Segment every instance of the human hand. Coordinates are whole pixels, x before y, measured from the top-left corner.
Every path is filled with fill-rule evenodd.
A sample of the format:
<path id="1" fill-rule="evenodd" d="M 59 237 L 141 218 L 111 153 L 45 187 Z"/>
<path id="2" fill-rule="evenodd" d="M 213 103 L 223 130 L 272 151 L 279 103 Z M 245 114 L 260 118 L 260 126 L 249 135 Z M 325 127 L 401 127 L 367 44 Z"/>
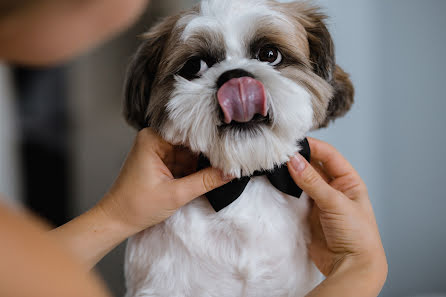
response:
<path id="1" fill-rule="evenodd" d="M 87 212 L 51 232 L 52 237 L 59 243 L 63 244 L 80 260 L 89 268 L 93 266 L 117 245 L 131 236 L 147 228 L 163 221 L 175 213 L 175 211 L 192 200 L 230 181 L 230 179 L 223 176 L 220 170 L 209 168 L 196 172 L 196 158 L 187 150 L 172 146 L 163 140 L 151 129 L 147 128 L 139 132 L 132 149 L 127 158 L 119 176 L 110 190 L 98 204 Z"/>
<path id="2" fill-rule="evenodd" d="M 312 239 L 309 249 L 310 256 L 323 275 L 329 276 L 342 266 L 355 266 L 377 274 L 382 287 L 387 273 L 387 264 L 385 255 L 366 186 L 358 174 L 348 162 L 331 146 L 324 142 L 313 139 L 309 139 L 312 155 L 311 165 L 300 155 L 293 157 L 289 163 L 290 173 L 295 181 L 315 202 L 310 218 Z"/>
<path id="3" fill-rule="evenodd" d="M 103 211 L 115 220 L 128 227 L 132 233 L 136 233 L 165 220 L 181 207 L 192 200 L 230 181 L 219 169 L 208 168 L 185 177 L 177 179 L 175 177 L 184 176 L 196 171 L 196 158 L 187 150 L 172 146 L 159 137 L 152 129 L 148 128 L 139 132 L 134 145 L 117 179 L 109 192 L 98 205 Z"/>

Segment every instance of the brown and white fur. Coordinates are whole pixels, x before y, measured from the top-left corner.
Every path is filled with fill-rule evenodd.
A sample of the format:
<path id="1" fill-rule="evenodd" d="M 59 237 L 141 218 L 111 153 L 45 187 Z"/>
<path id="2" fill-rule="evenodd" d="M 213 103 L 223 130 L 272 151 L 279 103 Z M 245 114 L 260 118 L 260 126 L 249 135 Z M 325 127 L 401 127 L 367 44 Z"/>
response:
<path id="1" fill-rule="evenodd" d="M 139 129 L 149 125 L 170 143 L 186 146 L 196 153 L 201 153 L 208 157 L 213 166 L 237 177 L 248 175 L 257 170 L 268 170 L 286 162 L 298 150 L 297 141 L 305 137 L 310 130 L 324 127 L 331 121 L 347 112 L 353 102 L 353 88 L 348 76 L 335 62 L 333 42 L 324 23 L 325 16 L 315 7 L 305 2 L 281 3 L 270 0 L 203 0 L 201 4 L 193 9 L 164 20 L 144 35 L 144 40 L 130 65 L 126 87 L 125 115 L 129 123 Z M 198 198 L 181 209 L 170 219 L 131 238 L 128 243 L 125 268 L 127 289 L 127 297 L 158 296 L 180 297 L 289 296 L 303 296 L 321 281 L 320 274 L 308 257 L 307 247 L 310 237 L 307 219 L 310 208 L 310 200 L 304 193 L 300 200 L 284 194 L 273 188 L 265 177 L 254 177 L 250 182 L 240 198 L 217 214 L 204 197 Z M 264 85 L 268 104 L 268 120 L 234 125 L 225 123 L 217 98 L 217 83 L 223 74 L 235 69 L 246 71 Z M 276 61 L 263 61 L 258 54 L 265 48 L 274 50 Z M 191 77 L 191 65 L 200 71 Z"/>

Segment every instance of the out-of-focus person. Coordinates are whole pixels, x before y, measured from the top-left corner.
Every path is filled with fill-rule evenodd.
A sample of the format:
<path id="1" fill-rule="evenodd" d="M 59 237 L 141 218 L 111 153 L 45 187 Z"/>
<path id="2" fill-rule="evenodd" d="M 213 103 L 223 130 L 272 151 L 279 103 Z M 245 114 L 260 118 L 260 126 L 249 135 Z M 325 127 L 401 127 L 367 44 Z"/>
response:
<path id="1" fill-rule="evenodd" d="M 52 230 L 30 214 L 13 211 L 0 202 L 0 296 L 11 297 L 110 296 L 105 287 L 94 275 L 88 272 L 104 255 L 129 236 L 164 220 L 189 201 L 230 181 L 230 177 L 225 176 L 218 170 L 210 168 L 194 173 L 194 159 L 189 152 L 172 146 L 164 141 L 149 128 L 139 131 L 132 149 L 114 185 L 99 203 L 89 211 L 58 229 Z M 313 258 L 320 269 L 327 274 L 327 280 L 308 296 L 376 296 L 385 280 L 387 265 L 365 186 L 353 168 L 332 148 L 323 143 L 312 141 L 313 149 L 323 165 L 315 171 L 312 166 L 301 159 L 295 157 L 291 163 L 293 177 L 303 190 L 313 196 L 317 206 L 314 218 L 322 223 L 314 234 L 324 237 L 323 231 L 332 230 L 324 243 L 311 247 Z M 75 56 L 123 30 L 135 20 L 147 2 L 143 0 L 3 0 L 0 4 L 0 60 L 29 65 L 48 65 L 58 63 Z M 331 220 L 323 220 L 321 214 L 332 213 L 341 214 L 341 224 L 333 225 Z M 356 238 L 358 226 L 364 226 L 363 230 L 369 235 L 366 248 L 361 236 Z M 351 244 L 338 246 L 338 242 Z"/>

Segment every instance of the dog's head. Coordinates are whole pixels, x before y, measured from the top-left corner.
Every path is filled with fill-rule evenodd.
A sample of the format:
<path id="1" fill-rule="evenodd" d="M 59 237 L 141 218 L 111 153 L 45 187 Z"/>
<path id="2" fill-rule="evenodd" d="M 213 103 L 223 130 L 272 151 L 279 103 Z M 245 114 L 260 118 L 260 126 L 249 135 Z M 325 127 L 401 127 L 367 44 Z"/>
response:
<path id="1" fill-rule="evenodd" d="M 324 15 L 316 8 L 304 3 L 281 3 L 270 0 L 205 0 L 196 8 L 164 20 L 143 36 L 144 40 L 130 65 L 126 86 L 125 116 L 130 124 L 139 129 L 149 125 L 155 129 L 169 142 L 188 146 L 193 152 L 206 154 L 213 166 L 235 176 L 248 175 L 259 169 L 267 170 L 285 162 L 298 150 L 297 141 L 301 139 L 312 129 L 323 127 L 336 118 L 345 114 L 353 103 L 353 88 L 348 76 L 335 62 L 333 42 L 324 23 Z"/>

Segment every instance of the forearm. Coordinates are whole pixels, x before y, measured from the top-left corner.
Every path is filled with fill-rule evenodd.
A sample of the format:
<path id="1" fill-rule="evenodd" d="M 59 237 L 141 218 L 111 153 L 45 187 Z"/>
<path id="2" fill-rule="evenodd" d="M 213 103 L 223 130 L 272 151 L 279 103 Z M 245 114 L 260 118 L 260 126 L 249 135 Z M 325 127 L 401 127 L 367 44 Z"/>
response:
<path id="1" fill-rule="evenodd" d="M 51 237 L 58 241 L 73 253 L 81 261 L 90 269 L 96 265 L 102 258 L 118 245 L 136 232 L 136 231 L 112 219 L 104 212 L 100 206 L 95 207 L 78 217 L 64 225 L 50 232 Z"/>
<path id="2" fill-rule="evenodd" d="M 0 203 L 0 237 L 3 241 L 0 245 L 0 296 L 65 297 L 76 297 L 80 296 L 103 297 L 109 296 L 101 282 L 92 274 L 86 272 L 84 267 L 69 253 L 47 237 L 46 227 L 37 219 L 14 212 L 4 206 Z"/>
<path id="3" fill-rule="evenodd" d="M 378 259 L 375 261 L 363 261 L 352 258 L 344 259 L 343 263 L 339 264 L 329 276 L 317 287 L 305 297 L 334 297 L 338 296 L 347 297 L 377 297 L 379 294 L 385 282 L 387 275 L 387 265 L 385 260 Z"/>

